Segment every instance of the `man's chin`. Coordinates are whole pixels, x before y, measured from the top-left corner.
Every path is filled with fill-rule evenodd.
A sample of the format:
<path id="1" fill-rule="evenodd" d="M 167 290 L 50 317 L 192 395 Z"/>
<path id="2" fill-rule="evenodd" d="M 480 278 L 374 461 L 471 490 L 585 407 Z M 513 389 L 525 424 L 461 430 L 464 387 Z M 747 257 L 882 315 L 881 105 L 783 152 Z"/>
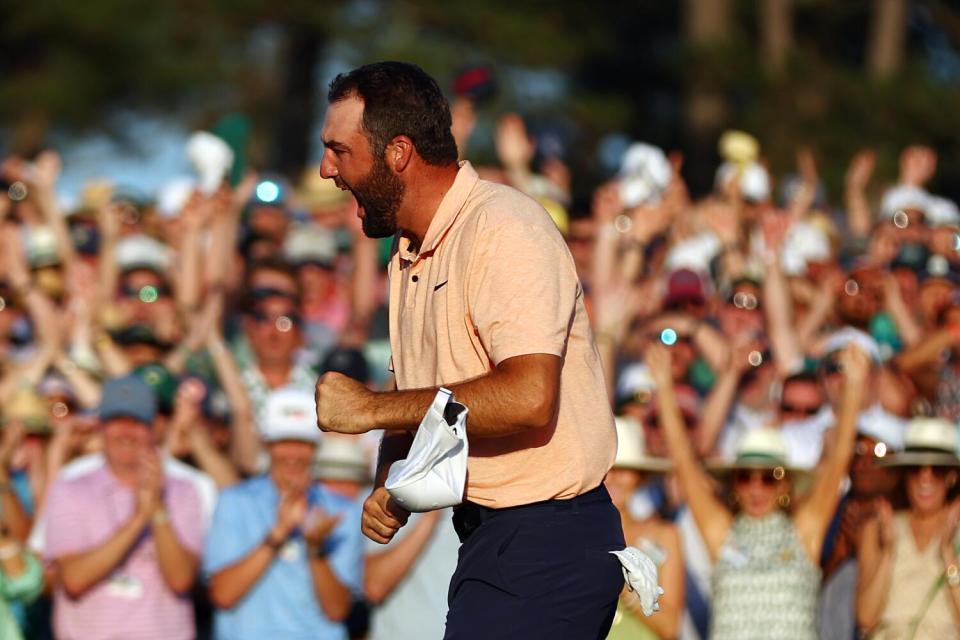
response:
<path id="1" fill-rule="evenodd" d="M 390 225 L 378 224 L 377 221 L 372 221 L 370 216 L 362 217 L 362 230 L 367 237 L 373 239 L 379 239 L 391 237 L 395 235 L 397 231 L 395 225 Z"/>

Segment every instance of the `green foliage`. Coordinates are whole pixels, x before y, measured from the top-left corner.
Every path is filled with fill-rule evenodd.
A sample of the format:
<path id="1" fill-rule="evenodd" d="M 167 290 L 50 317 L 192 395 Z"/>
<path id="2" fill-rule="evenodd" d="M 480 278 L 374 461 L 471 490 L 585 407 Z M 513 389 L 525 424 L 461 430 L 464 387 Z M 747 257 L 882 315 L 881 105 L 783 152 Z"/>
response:
<path id="1" fill-rule="evenodd" d="M 791 170 L 798 145 L 813 146 L 832 194 L 837 194 L 848 158 L 861 146 L 878 150 L 880 178 L 893 178 L 897 153 L 906 144 L 919 141 L 935 145 L 941 153 L 941 173 L 935 188 L 960 193 L 960 150 L 953 121 L 960 110 L 960 92 L 931 78 L 924 67 L 921 48 L 913 41 L 907 65 L 898 76 L 878 84 L 863 71 L 870 2 L 794 1 L 794 44 L 784 71 L 772 75 L 760 59 L 757 2 L 735 0 L 731 32 L 717 45 L 693 48 L 685 44 L 682 31 L 684 3 L 610 1 L 459 0 L 450 4 L 426 0 L 359 0 L 321 3 L 314 0 L 168 0 L 146 3 L 123 0 L 45 0 L 41 2 L 0 1 L 6 19 L 0 22 L 0 116 L 7 124 L 38 116 L 73 127 L 102 126 L 116 106 L 206 110 L 208 120 L 235 109 L 253 116 L 254 140 L 271 138 L 283 96 L 278 75 L 291 66 L 283 44 L 290 29 L 309 30 L 325 48 L 325 58 L 346 66 L 391 57 L 419 62 L 447 88 L 457 69 L 480 60 L 494 64 L 503 80 L 515 69 L 553 70 L 568 81 L 557 104 L 527 104 L 507 81 L 495 109 L 516 109 L 532 122 L 559 121 L 575 134 L 568 159 L 576 175 L 604 178 L 594 159 L 597 141 L 614 130 L 670 148 L 687 149 L 689 167 L 702 166 L 704 175 L 717 159 L 709 152 L 722 128 L 735 126 L 755 133 L 777 174 Z M 718 131 L 691 131 L 684 117 L 684 103 L 692 93 L 705 91 L 717 95 L 726 107 Z M 266 30 L 280 49 L 264 51 L 253 44 Z M 489 136 L 493 112 L 482 113 L 481 132 Z"/>

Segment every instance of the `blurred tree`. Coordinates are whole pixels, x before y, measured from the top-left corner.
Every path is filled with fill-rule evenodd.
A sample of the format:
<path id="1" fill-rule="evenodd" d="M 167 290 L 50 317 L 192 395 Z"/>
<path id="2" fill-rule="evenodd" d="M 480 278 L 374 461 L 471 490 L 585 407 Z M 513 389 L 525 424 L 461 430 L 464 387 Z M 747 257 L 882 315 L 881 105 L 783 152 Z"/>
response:
<path id="1" fill-rule="evenodd" d="M 157 3 L 109 0 L 23 2 L 0 0 L 0 119 L 13 134 L 9 143 L 24 151 L 38 147 L 52 122 L 73 129 L 110 124 L 116 112 L 127 108 L 177 114 L 192 125 L 210 125 L 226 112 L 243 112 L 251 118 L 252 162 L 296 177 L 308 156 L 312 129 L 324 106 L 322 80 L 332 72 L 376 59 L 398 58 L 420 63 L 447 89 L 457 70 L 476 61 L 494 64 L 502 89 L 497 99 L 480 111 L 477 138 L 489 137 L 494 115 L 508 109 L 524 114 L 534 135 L 545 132 L 559 139 L 581 194 L 611 171 L 598 161 L 598 143 L 614 131 L 686 153 L 685 171 L 695 192 L 709 190 L 717 160 L 716 137 L 725 128 L 738 126 L 759 136 L 765 156 L 777 175 L 791 170 L 795 150 L 802 142 L 814 146 L 827 184 L 838 188 L 846 163 L 860 145 L 878 150 L 880 179 L 893 179 L 898 149 L 913 141 L 935 144 L 943 158 L 935 189 L 960 195 L 960 145 L 952 115 L 960 110 L 956 45 L 960 38 L 960 10 L 944 0 L 690 0 L 681 3 L 569 0 L 559 4 L 533 0 L 460 0 L 454 4 L 423 0 L 343 0 L 319 4 L 312 0 L 169 0 Z M 932 38 L 938 39 L 938 73 L 931 72 Z M 490 160 L 489 147 L 477 142 L 478 160 Z"/>
<path id="2" fill-rule="evenodd" d="M 868 58 L 868 70 L 875 79 L 885 79 L 899 71 L 902 65 L 907 23 L 907 0 L 873 0 Z"/>

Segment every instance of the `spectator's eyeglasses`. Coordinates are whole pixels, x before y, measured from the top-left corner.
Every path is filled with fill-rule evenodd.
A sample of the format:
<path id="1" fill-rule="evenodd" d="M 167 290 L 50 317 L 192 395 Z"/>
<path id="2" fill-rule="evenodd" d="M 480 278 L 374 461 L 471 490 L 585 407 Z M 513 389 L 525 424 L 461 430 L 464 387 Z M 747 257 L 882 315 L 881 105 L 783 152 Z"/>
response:
<path id="1" fill-rule="evenodd" d="M 272 324 L 277 331 L 284 333 L 300 326 L 302 322 L 300 316 L 296 314 L 280 315 L 271 315 L 258 310 L 255 310 L 250 313 L 250 317 L 257 323 L 261 325 L 266 324 Z"/>
<path id="2" fill-rule="evenodd" d="M 729 298 L 728 303 L 740 310 L 752 311 L 761 309 L 761 304 L 758 298 L 754 294 L 742 292 L 738 292 Z"/>
<path id="3" fill-rule="evenodd" d="M 816 415 L 820 410 L 820 406 L 802 406 L 794 405 L 790 403 L 782 402 L 780 406 L 781 412 L 787 414 L 792 414 L 810 416 Z"/>
<path id="4" fill-rule="evenodd" d="M 777 467 L 772 469 L 739 469 L 733 472 L 733 480 L 736 485 L 748 485 L 752 483 L 755 478 L 759 480 L 765 488 L 771 488 L 785 477 L 785 470 L 781 467 Z"/>
<path id="5" fill-rule="evenodd" d="M 135 298 L 145 303 L 151 303 L 156 301 L 163 297 L 168 297 L 171 293 L 168 287 L 162 285 L 158 286 L 150 285 L 146 285 L 138 288 L 125 285 L 121 287 L 121 295 L 126 298 Z"/>
<path id="6" fill-rule="evenodd" d="M 945 479 L 947 475 L 955 468 L 946 466 L 925 465 L 925 466 L 907 467 L 907 473 L 911 475 L 919 475 L 925 469 L 929 468 L 934 476 L 938 479 Z"/>

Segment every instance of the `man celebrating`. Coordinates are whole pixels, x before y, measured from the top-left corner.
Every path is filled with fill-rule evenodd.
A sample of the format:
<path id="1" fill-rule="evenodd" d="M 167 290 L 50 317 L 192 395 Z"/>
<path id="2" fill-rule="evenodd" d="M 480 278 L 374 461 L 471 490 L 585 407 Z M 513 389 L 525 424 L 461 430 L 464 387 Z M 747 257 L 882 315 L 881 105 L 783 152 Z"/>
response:
<path id="1" fill-rule="evenodd" d="M 61 477 L 52 487 L 46 504 L 45 553 L 60 571 L 55 596 L 54 625 L 56 637 L 65 640 L 121 638 L 150 640 L 156 638 L 189 640 L 195 636 L 193 607 L 188 596 L 196 576 L 203 535 L 200 498 L 191 482 L 165 476 L 152 429 L 156 415 L 156 399 L 151 389 L 137 377 L 131 376 L 106 382 L 100 408 L 105 464 L 76 475 Z"/>
<path id="2" fill-rule="evenodd" d="M 450 588 L 446 638 L 605 638 L 623 582 L 617 560 L 607 552 L 624 546 L 619 517 L 601 483 L 615 456 L 616 437 L 601 370 L 572 257 L 549 216 L 537 203 L 511 188 L 482 181 L 469 163 L 458 164 L 449 108 L 435 81 L 413 64 L 386 62 L 365 66 L 338 77 L 331 84 L 323 137 L 326 146 L 320 172 L 356 197 L 365 234 L 373 238 L 400 234 L 389 268 L 391 348 L 398 391 L 377 394 L 344 376 L 328 372 L 318 382 L 316 392 L 318 423 L 322 430 L 350 433 L 384 429 L 375 489 L 364 505 L 362 530 L 372 540 L 386 544 L 408 517 L 382 486 L 392 463 L 406 456 L 415 429 L 442 384 L 470 409 L 468 432 L 470 448 L 466 502 L 455 510 L 454 523 L 463 544 Z"/>

